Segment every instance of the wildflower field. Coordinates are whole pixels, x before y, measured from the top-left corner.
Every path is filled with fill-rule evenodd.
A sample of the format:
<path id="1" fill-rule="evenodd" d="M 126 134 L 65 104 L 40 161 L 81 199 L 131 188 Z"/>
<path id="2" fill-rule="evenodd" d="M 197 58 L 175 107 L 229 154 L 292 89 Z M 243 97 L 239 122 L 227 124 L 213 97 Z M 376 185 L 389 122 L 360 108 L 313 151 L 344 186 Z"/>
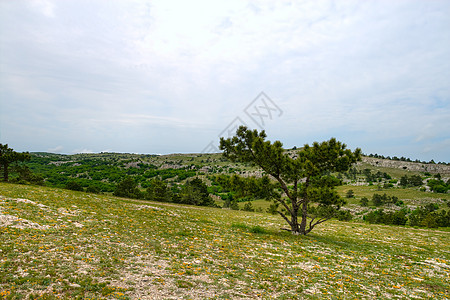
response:
<path id="1" fill-rule="evenodd" d="M 295 236 L 279 229 L 286 226 L 280 217 L 268 214 L 140 201 L 52 188 L 0 183 L 0 297 L 7 299 L 55 299 L 59 298 L 106 299 L 393 299 L 448 299 L 450 294 L 450 233 L 444 231 L 332 221 L 319 225 L 308 236 Z"/>

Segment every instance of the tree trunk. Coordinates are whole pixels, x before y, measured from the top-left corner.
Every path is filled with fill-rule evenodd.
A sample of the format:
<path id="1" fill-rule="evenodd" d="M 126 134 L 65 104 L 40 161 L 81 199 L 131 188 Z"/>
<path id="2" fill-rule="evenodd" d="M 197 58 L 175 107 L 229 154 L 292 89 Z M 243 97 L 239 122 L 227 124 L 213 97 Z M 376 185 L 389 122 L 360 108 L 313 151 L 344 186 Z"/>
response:
<path id="1" fill-rule="evenodd" d="M 306 201 L 302 203 L 302 216 L 300 227 L 300 234 L 305 235 L 307 234 L 306 228 L 307 224 L 307 203 Z"/>
<path id="2" fill-rule="evenodd" d="M 291 217 L 291 229 L 293 234 L 299 234 L 299 227 L 297 213 L 298 210 L 294 209 L 292 214 Z"/>
<path id="3" fill-rule="evenodd" d="M 3 165 L 3 178 L 6 183 L 8 180 L 8 164 L 5 162 Z"/>
<path id="4" fill-rule="evenodd" d="M 289 222 L 291 229 L 292 234 L 294 234 L 298 235 L 300 232 L 298 221 L 298 211 L 299 207 L 296 203 L 296 199 L 293 199 L 292 202 L 291 218 L 291 222 Z"/>

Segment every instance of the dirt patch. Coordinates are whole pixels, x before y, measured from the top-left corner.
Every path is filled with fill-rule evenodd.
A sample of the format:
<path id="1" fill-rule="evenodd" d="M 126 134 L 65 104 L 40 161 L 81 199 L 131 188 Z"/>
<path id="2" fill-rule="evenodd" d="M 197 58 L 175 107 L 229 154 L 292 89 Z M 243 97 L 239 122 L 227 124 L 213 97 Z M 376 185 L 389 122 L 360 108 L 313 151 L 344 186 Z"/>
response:
<path id="1" fill-rule="evenodd" d="M 126 292 L 127 296 L 133 299 L 177 299 L 188 296 L 192 299 L 205 299 L 215 297 L 216 293 L 208 288 L 208 284 L 211 282 L 208 276 L 192 276 L 184 278 L 178 278 L 169 271 L 169 263 L 164 260 L 156 260 L 151 257 L 140 257 L 128 262 L 130 266 L 124 270 L 119 281 L 111 281 L 111 285 L 118 287 L 127 289 L 132 288 L 132 291 Z"/>

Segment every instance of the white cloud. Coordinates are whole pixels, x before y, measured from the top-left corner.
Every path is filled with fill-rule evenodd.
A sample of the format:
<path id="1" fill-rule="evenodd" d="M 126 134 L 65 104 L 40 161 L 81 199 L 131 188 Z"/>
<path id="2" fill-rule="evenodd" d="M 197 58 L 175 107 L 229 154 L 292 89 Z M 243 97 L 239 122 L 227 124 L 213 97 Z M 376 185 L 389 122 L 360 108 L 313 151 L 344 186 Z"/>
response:
<path id="1" fill-rule="evenodd" d="M 60 146 L 55 146 L 57 147 L 47 149 L 47 152 L 54 153 L 61 153 L 64 148 L 63 146 L 59 145 Z"/>
<path id="2" fill-rule="evenodd" d="M 450 88 L 446 80 L 450 77 L 449 4 L 444 1 L 303 1 L 299 2 L 283 1 L 225 1 L 137 1 L 41 1 L 29 2 L 0 2 L 0 73 L 2 136 L 45 150 L 51 145 L 60 145 L 67 149 L 87 149 L 138 152 L 168 152 L 199 151 L 234 118 L 243 114 L 242 110 L 262 90 L 275 100 L 285 113 L 277 122 L 269 124 L 267 130 L 279 133 L 286 140 L 299 145 L 306 139 L 316 139 L 332 135 L 369 144 L 373 141 L 388 151 L 394 147 L 410 147 L 409 143 L 415 143 L 418 155 L 425 144 L 444 140 L 448 137 Z M 140 134 L 146 137 L 144 142 L 139 139 Z M 126 146 L 119 138 L 127 140 Z"/>
<path id="3" fill-rule="evenodd" d="M 41 12 L 41 13 L 47 17 L 53 17 L 55 16 L 55 12 L 54 10 L 55 8 L 53 3 L 51 2 L 53 1 L 45 0 L 32 0 L 31 3 L 31 5 Z"/>
<path id="4" fill-rule="evenodd" d="M 89 149 L 83 148 L 81 149 L 74 149 L 72 152 L 72 154 L 76 154 L 91 153 L 95 153 L 95 151 Z"/>

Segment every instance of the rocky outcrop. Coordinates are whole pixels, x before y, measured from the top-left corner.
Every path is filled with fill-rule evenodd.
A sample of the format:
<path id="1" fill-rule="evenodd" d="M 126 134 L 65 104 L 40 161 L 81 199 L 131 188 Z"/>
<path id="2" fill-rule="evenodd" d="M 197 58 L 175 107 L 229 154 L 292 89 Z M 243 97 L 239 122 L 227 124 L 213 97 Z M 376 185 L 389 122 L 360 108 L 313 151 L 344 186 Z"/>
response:
<path id="1" fill-rule="evenodd" d="M 434 174 L 440 173 L 442 175 L 450 175 L 450 166 L 441 164 L 431 164 L 401 161 L 384 159 L 369 157 L 362 157 L 362 163 L 367 163 L 374 166 L 382 167 L 403 169 L 405 170 L 423 172 L 428 172 Z"/>

